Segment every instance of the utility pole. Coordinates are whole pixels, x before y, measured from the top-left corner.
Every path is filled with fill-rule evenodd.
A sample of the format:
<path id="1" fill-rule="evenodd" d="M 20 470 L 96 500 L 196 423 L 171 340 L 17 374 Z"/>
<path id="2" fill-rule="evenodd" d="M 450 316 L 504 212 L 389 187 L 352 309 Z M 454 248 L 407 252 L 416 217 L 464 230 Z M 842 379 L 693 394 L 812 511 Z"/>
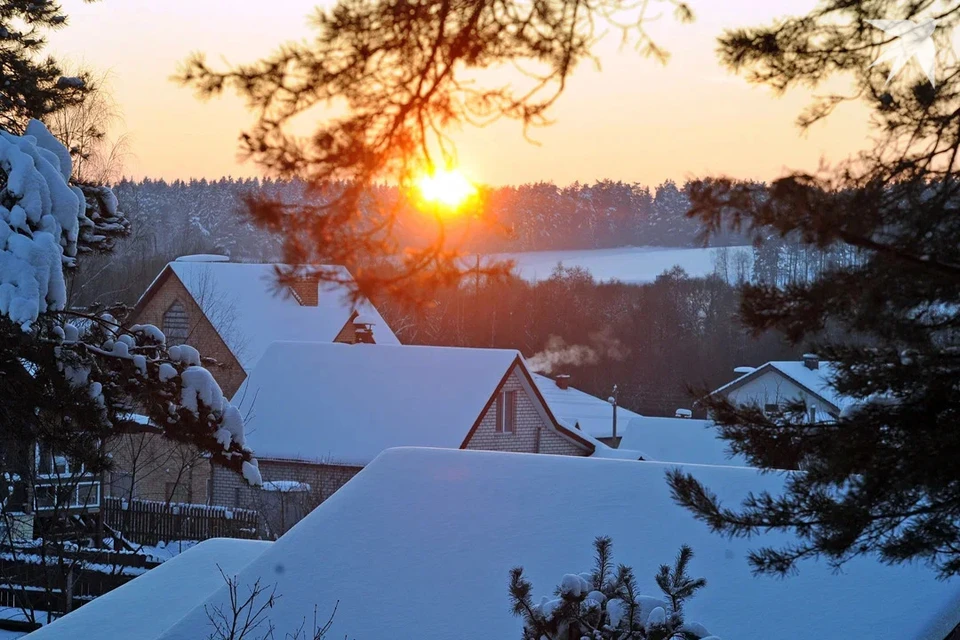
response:
<path id="1" fill-rule="evenodd" d="M 614 385 L 611 396 L 608 398 L 608 402 L 612 405 L 613 410 L 612 417 L 612 440 L 614 445 L 616 445 L 617 431 L 617 418 L 618 396 L 618 386 Z"/>

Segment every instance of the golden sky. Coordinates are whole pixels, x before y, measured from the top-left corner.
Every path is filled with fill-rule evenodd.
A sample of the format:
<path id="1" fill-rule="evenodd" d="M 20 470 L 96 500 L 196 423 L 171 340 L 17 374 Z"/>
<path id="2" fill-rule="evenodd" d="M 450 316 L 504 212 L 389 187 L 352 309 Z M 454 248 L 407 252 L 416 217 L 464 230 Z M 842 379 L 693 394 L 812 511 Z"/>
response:
<path id="1" fill-rule="evenodd" d="M 666 67 L 642 57 L 630 47 L 620 50 L 618 38 L 610 37 L 600 46 L 601 71 L 587 64 L 579 69 L 552 114 L 555 125 L 532 132 L 540 147 L 525 141 L 519 124 L 505 121 L 482 129 L 467 129 L 456 135 L 461 166 L 473 180 L 496 185 L 546 180 L 561 184 L 607 178 L 648 184 L 714 174 L 770 180 L 788 169 L 814 169 L 822 158 L 836 161 L 863 147 L 868 133 L 865 110 L 849 105 L 803 136 L 793 123 L 810 94 L 798 91 L 779 98 L 721 69 L 715 54 L 716 38 L 726 27 L 762 24 L 782 15 L 803 13 L 814 5 L 814 0 L 688 0 L 698 17 L 694 25 L 677 25 L 668 14 L 649 26 L 656 40 L 673 53 Z M 167 179 L 259 175 L 256 166 L 237 162 L 237 135 L 252 120 L 240 100 L 232 96 L 204 102 L 168 79 L 179 63 L 193 51 L 205 51 L 211 61 L 247 62 L 268 53 L 283 41 L 310 36 L 305 20 L 317 0 L 275 0 L 271 2 L 235 0 L 110 0 L 88 5 L 78 0 L 61 0 L 71 25 L 49 37 L 54 53 L 111 74 L 111 89 L 123 113 L 123 124 L 117 131 L 129 134 L 131 152 L 124 174 Z"/>

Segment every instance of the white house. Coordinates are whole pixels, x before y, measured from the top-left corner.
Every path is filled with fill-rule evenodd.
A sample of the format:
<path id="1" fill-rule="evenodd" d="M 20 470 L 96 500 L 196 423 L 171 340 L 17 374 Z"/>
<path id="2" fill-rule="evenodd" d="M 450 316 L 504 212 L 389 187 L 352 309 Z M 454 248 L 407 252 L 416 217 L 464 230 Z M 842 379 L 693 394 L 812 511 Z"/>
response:
<path id="1" fill-rule="evenodd" d="M 805 354 L 801 361 L 772 361 L 745 372 L 741 376 L 713 391 L 711 395 L 722 394 L 735 404 L 755 404 L 767 410 L 771 410 L 787 401 L 802 400 L 806 404 L 810 422 L 825 421 L 838 417 L 842 411 L 852 400 L 837 393 L 830 384 L 834 374 L 834 365 L 829 362 L 822 362 L 814 354 Z"/>
<path id="2" fill-rule="evenodd" d="M 349 483 L 238 573 L 241 593 L 257 580 L 274 585 L 280 597 L 268 613 L 280 638 L 317 616 L 321 623 L 338 607 L 328 637 L 484 640 L 520 638 L 521 621 L 510 614 L 507 590 L 510 568 L 522 566 L 534 586 L 534 600 L 551 595 L 564 574 L 591 570 L 594 538 L 603 534 L 613 538 L 615 560 L 634 567 L 641 594 L 659 596 L 653 577 L 661 563 L 670 563 L 683 543 L 696 552 L 689 571 L 709 583 L 684 607 L 685 614 L 722 639 L 847 640 L 854 637 L 899 640 L 945 640 L 960 621 L 960 578 L 939 582 L 934 571 L 921 565 L 887 566 L 870 557 L 853 558 L 839 573 L 817 560 L 803 561 L 797 575 L 780 578 L 753 575 L 746 554 L 757 546 L 790 544 L 788 535 L 761 534 L 749 540 L 719 537 L 673 501 L 663 475 L 671 464 L 491 452 L 426 449 L 395 449 L 383 453 Z M 684 467 L 730 504 L 738 504 L 749 492 L 781 490 L 785 477 L 744 468 L 688 465 Z M 230 593 L 223 587 L 205 599 L 198 598 L 193 609 L 164 633 L 135 635 L 143 640 L 193 640 L 210 634 L 208 612 L 226 603 Z M 159 604 L 156 592 L 129 603 L 129 615 L 151 616 Z M 71 613 L 61 621 L 61 637 L 84 637 L 89 626 L 70 627 Z M 105 608 L 100 609 L 104 627 L 114 624 Z M 182 562 L 185 582 L 195 571 Z M 136 585 L 139 577 L 117 592 Z"/>

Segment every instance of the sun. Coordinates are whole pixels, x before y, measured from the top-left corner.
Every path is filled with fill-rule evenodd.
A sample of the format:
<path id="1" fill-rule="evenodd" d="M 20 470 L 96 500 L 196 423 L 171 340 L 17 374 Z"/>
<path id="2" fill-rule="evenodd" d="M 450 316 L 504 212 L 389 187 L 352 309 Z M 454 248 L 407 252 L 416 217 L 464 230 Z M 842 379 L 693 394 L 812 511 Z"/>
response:
<path id="1" fill-rule="evenodd" d="M 436 171 L 431 174 L 426 174 L 416 180 L 416 185 L 425 201 L 452 209 L 460 207 L 467 199 L 476 194 L 476 188 L 459 170 L 448 170 Z"/>

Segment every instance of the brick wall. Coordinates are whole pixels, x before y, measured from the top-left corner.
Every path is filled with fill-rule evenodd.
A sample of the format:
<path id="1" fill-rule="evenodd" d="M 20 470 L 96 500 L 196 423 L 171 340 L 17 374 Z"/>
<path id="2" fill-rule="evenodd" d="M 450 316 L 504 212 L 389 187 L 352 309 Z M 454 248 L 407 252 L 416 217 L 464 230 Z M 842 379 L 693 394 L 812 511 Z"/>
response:
<path id="1" fill-rule="evenodd" d="M 514 368 L 503 386 L 502 391 L 517 391 L 516 424 L 515 433 L 497 433 L 496 428 L 496 407 L 495 402 L 490 406 L 465 448 L 479 450 L 583 456 L 589 453 L 583 447 L 556 431 L 552 425 L 547 422 L 540 403 L 521 374 Z"/>
<path id="2" fill-rule="evenodd" d="M 192 446 L 172 442 L 157 434 L 138 433 L 119 436 L 109 441 L 107 447 L 115 468 L 106 474 L 105 494 L 128 499 L 137 498 L 149 500 L 165 501 L 169 498 L 177 502 L 206 504 L 208 500 L 208 480 L 210 476 L 210 462 Z"/>
<path id="3" fill-rule="evenodd" d="M 300 519 L 335 492 L 363 468 L 355 466 L 274 460 L 259 458 L 258 463 L 263 482 L 283 480 L 294 481 L 309 484 L 311 491 L 307 494 L 293 493 L 277 496 L 250 486 L 241 476 L 229 470 L 214 466 L 212 480 L 212 504 L 230 507 L 253 509 L 260 511 L 261 522 L 266 528 L 265 534 L 269 537 L 281 535 Z M 282 510 L 277 507 L 282 500 Z"/>
<path id="4" fill-rule="evenodd" d="M 202 356 L 214 358 L 219 364 L 207 367 L 220 386 L 226 397 L 231 398 L 247 376 L 239 362 L 180 280 L 171 270 L 153 294 L 129 319 L 128 324 L 152 324 L 163 329 L 163 315 L 175 302 L 179 302 L 187 312 L 189 325 L 189 334 L 186 343 L 198 349 Z"/>

